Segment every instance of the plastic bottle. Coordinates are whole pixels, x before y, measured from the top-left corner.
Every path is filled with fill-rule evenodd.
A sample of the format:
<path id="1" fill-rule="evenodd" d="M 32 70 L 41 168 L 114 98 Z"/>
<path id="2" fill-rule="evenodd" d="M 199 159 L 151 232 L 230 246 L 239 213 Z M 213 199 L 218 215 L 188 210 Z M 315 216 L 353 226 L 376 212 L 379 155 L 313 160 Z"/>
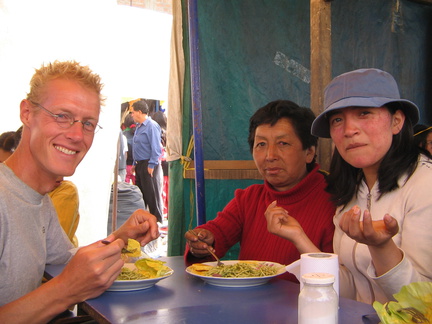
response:
<path id="1" fill-rule="evenodd" d="M 338 324 L 338 317 L 339 299 L 337 294 L 333 287 L 335 279 L 334 275 L 326 273 L 307 273 L 302 276 L 302 278 L 304 285 L 299 295 L 298 302 L 298 324 Z"/>

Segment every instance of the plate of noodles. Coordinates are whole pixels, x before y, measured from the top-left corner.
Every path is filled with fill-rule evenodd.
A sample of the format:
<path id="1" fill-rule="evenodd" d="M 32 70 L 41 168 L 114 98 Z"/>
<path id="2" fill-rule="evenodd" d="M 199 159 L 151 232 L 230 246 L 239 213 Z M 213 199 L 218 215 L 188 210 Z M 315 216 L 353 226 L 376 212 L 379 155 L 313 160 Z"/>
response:
<path id="1" fill-rule="evenodd" d="M 261 261 L 237 260 L 231 260 L 229 261 L 223 260 L 224 266 L 217 266 L 217 262 L 196 263 L 186 268 L 186 272 L 193 276 L 198 277 L 205 281 L 207 283 L 215 286 L 228 287 L 251 287 L 266 284 L 270 279 L 286 272 L 285 266 L 275 262 Z"/>
<path id="2" fill-rule="evenodd" d="M 171 276 L 175 271 L 163 264 L 166 262 L 152 259 L 141 259 L 133 263 L 126 263 L 122 269 L 122 271 L 118 277 L 107 291 L 132 291 L 146 289 L 153 287 L 158 282 Z"/>

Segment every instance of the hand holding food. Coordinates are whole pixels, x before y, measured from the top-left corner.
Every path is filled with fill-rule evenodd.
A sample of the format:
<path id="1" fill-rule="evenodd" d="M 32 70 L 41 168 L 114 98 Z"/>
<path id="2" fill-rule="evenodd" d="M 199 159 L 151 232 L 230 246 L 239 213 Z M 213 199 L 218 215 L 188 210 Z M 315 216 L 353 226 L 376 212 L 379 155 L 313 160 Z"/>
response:
<path id="1" fill-rule="evenodd" d="M 387 214 L 386 214 L 382 220 L 373 221 L 369 210 L 365 210 L 363 214 L 363 220 L 361 220 L 361 209 L 356 205 L 343 215 L 339 223 L 342 230 L 350 237 L 360 243 L 363 243 L 372 246 L 379 246 L 389 241 L 394 235 L 398 233 L 399 227 L 397 222 L 394 218 Z"/>
<path id="2" fill-rule="evenodd" d="M 153 240 L 158 238 L 159 236 L 157 221 L 156 217 L 148 212 L 141 209 L 137 209 L 121 227 L 107 237 L 111 242 L 112 238 L 119 238 L 123 239 L 126 244 L 129 238 L 133 238 L 139 242 L 141 246 L 143 246 Z"/>

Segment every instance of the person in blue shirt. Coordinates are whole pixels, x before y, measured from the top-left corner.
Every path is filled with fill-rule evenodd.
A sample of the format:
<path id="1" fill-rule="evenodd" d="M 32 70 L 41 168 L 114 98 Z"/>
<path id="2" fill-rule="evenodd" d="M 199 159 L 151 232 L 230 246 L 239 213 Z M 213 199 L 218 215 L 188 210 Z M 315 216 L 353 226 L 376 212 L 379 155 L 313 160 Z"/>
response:
<path id="1" fill-rule="evenodd" d="M 136 176 L 136 184 L 142 192 L 144 201 L 147 206 L 150 213 L 156 216 L 157 220 L 162 223 L 162 212 L 163 208 L 162 197 L 162 190 L 163 180 L 162 169 L 160 163 L 160 158 L 162 153 L 161 142 L 161 129 L 158 123 L 153 120 L 149 115 L 149 107 L 145 100 L 136 101 L 132 106 L 131 113 L 134 120 L 137 125 L 133 140 L 133 148 L 134 164 Z"/>

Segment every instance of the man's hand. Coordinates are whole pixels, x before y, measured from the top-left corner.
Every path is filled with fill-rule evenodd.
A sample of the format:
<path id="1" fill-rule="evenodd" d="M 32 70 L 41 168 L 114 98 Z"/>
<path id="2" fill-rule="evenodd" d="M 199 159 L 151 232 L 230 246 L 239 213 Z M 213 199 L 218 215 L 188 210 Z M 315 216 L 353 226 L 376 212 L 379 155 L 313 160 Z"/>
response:
<path id="1" fill-rule="evenodd" d="M 153 215 L 146 211 L 142 209 L 136 210 L 122 226 L 107 237 L 107 240 L 111 241 L 117 238 L 121 238 L 126 245 L 129 238 L 137 240 L 143 246 L 152 241 L 158 238 L 160 234 L 158 228 L 157 222 L 157 218 Z"/>
<path id="2" fill-rule="evenodd" d="M 121 240 L 115 240 L 110 245 L 105 245 L 100 241 L 79 249 L 75 255 L 65 267 L 62 273 L 20 298 L 14 301 L 0 307 L 0 323 L 46 323 L 55 316 L 76 304 L 91 298 L 97 297 L 110 287 L 119 274 L 124 263 L 121 257 L 121 249 L 126 244 Z"/>
<path id="3" fill-rule="evenodd" d="M 152 168 L 148 167 L 147 169 L 150 176 L 153 177 L 153 174 L 154 168 Z"/>
<path id="4" fill-rule="evenodd" d="M 61 274 L 53 279 L 58 285 L 58 290 L 67 292 L 71 301 L 71 305 L 75 303 L 99 296 L 103 292 L 110 287 L 119 274 L 124 263 L 121 257 L 121 250 L 125 245 L 123 241 L 119 239 L 108 245 L 103 245 L 100 241 L 79 249 L 75 255 L 66 266 Z"/>

